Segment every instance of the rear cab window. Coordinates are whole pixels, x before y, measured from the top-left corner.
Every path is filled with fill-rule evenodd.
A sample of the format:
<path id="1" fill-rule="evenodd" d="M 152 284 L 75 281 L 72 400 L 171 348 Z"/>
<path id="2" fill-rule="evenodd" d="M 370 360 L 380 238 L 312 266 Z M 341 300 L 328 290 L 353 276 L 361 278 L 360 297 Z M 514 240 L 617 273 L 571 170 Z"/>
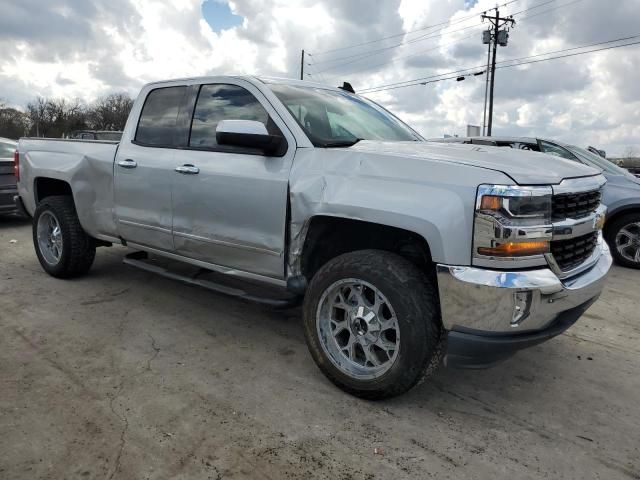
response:
<path id="1" fill-rule="evenodd" d="M 152 90 L 147 96 L 139 119 L 134 142 L 144 146 L 167 147 L 178 147 L 181 142 L 181 136 L 177 124 L 178 117 L 188 87 L 181 86 L 159 88 Z"/>

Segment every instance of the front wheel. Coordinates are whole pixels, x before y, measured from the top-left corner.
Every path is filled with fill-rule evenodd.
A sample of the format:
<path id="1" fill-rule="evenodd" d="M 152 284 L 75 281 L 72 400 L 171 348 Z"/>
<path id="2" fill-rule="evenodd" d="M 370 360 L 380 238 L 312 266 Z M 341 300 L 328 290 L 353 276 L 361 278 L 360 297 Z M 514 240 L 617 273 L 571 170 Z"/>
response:
<path id="1" fill-rule="evenodd" d="M 640 213 L 634 212 L 620 217 L 614 220 L 611 224 L 607 226 L 607 240 L 610 246 L 612 254 L 617 263 L 623 266 L 640 269 Z"/>
<path id="2" fill-rule="evenodd" d="M 51 196 L 43 199 L 35 210 L 33 220 L 33 241 L 37 256 L 43 269 L 52 276 L 60 278 L 69 278 L 79 276 L 85 273 L 90 269 L 95 257 L 95 243 L 91 237 L 86 234 L 80 225 L 72 198 L 68 196 Z"/>
<path id="3" fill-rule="evenodd" d="M 373 250 L 363 250 L 342 255 L 331 260 L 318 271 L 311 281 L 304 303 L 304 322 L 306 339 L 314 361 L 326 376 L 337 386 L 351 394 L 368 399 L 383 399 L 404 393 L 436 370 L 441 360 L 441 330 L 436 288 L 427 276 L 406 259 L 389 252 Z"/>

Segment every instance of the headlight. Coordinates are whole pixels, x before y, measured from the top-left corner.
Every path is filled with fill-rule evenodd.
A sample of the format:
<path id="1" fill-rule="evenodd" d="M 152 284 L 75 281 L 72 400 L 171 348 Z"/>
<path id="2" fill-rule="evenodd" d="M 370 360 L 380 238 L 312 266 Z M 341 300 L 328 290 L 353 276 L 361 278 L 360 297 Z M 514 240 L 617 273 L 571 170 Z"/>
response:
<path id="1" fill-rule="evenodd" d="M 488 185 L 482 185 L 478 188 L 474 228 L 473 260 L 474 264 L 485 266 L 496 266 L 496 263 L 512 260 L 519 260 L 519 266 L 524 267 L 545 264 L 544 254 L 549 253 L 549 244 L 552 234 L 551 220 L 552 192 L 551 187 L 531 187 Z"/>

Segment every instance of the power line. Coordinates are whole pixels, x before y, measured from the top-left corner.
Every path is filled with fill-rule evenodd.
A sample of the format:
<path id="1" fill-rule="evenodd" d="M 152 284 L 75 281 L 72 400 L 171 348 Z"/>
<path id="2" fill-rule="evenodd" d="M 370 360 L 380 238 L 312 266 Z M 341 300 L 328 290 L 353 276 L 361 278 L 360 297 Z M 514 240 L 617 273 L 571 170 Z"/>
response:
<path id="1" fill-rule="evenodd" d="M 390 39 L 400 37 L 414 33 L 420 31 L 429 30 L 435 28 L 439 26 L 448 25 L 449 21 L 438 23 L 417 29 L 388 36 L 369 41 L 338 48 L 317 53 L 309 54 L 314 57 L 358 47 L 380 42 Z M 472 15 L 458 20 L 452 24 L 462 23 L 462 22 L 472 18 L 477 18 L 477 14 Z"/>
<path id="2" fill-rule="evenodd" d="M 367 45 L 379 42 L 393 38 L 401 37 L 413 33 L 420 31 L 428 30 L 439 26 L 448 25 L 450 26 L 467 20 L 472 18 L 476 18 L 478 14 L 473 14 L 450 23 L 449 20 L 434 24 L 425 26 L 420 28 L 387 36 L 372 40 L 360 43 L 319 52 L 308 55 L 313 56 L 319 56 L 335 52 Z M 511 0 L 499 6 L 505 6 L 522 0 Z M 492 10 L 495 8 L 491 8 L 487 10 Z"/>
<path id="3" fill-rule="evenodd" d="M 640 33 L 639 35 L 634 35 L 590 44 L 553 51 L 532 55 L 499 61 L 497 64 L 502 64 L 517 61 L 525 60 L 538 57 L 582 49 L 606 44 L 635 39 L 640 37 Z M 438 74 L 411 80 L 392 83 L 379 86 L 361 89 L 360 92 L 364 92 L 387 86 L 393 86 L 403 84 L 450 74 L 468 71 L 482 67 L 482 65 L 476 65 L 478 66 L 469 67 L 454 71 L 447 72 L 442 74 Z"/>
<path id="4" fill-rule="evenodd" d="M 414 85 L 421 84 L 423 80 L 427 80 L 443 76 L 455 74 L 459 74 L 473 70 L 484 67 L 482 65 L 478 65 L 478 66 L 460 69 L 459 70 L 449 71 L 444 73 L 431 75 L 426 77 L 400 82 L 362 89 L 358 90 L 358 93 L 374 93 L 380 89 L 380 91 L 388 89 L 385 87 L 395 87 L 412 86 L 410 85 L 403 85 L 404 83 L 417 82 L 411 84 Z"/>
<path id="5" fill-rule="evenodd" d="M 501 65 L 496 67 L 496 69 L 509 68 L 551 60 L 571 57 L 629 46 L 639 45 L 640 41 L 636 41 L 623 44 L 589 50 L 582 52 L 578 52 L 546 58 L 521 62 L 508 65 Z M 390 84 L 390 86 L 385 85 L 377 87 L 373 87 L 364 90 L 360 90 L 359 93 L 373 93 L 407 87 L 437 82 L 455 77 L 442 78 L 425 82 L 420 80 L 436 77 L 438 75 L 430 77 L 425 77 L 422 79 L 415 79 L 406 82 L 416 82 L 411 84 L 399 85 Z M 526 57 L 521 57 L 524 59 L 542 55 L 548 55 L 549 53 Z M 463 72 L 473 69 L 468 67 L 468 69 L 458 70 L 457 72 Z M 565 50 L 564 51 L 574 50 L 578 48 L 587 48 L 583 46 Z M 515 61 L 521 59 L 506 60 L 500 63 Z M 451 74 L 456 72 L 446 72 L 438 76 Z M 605 42 L 601 42 L 601 44 L 614 42 L 615 40 Z M 627 38 L 639 38 L 639 35 Z"/>
<path id="6" fill-rule="evenodd" d="M 579 2 L 583 1 L 585 0 L 572 0 L 572 1 L 550 8 L 534 14 L 532 15 L 528 15 L 519 19 L 518 21 L 520 22 L 524 20 L 536 17 L 555 10 L 572 5 Z"/>
<path id="7" fill-rule="evenodd" d="M 457 40 L 444 44 L 440 45 L 408 55 L 398 57 L 385 61 L 375 64 L 366 66 L 357 70 L 353 70 L 349 72 L 350 74 L 359 72 L 368 69 L 396 62 L 401 60 L 418 56 L 441 48 L 446 47 L 460 43 L 463 41 L 476 36 L 478 32 L 474 32 L 471 34 L 463 37 Z"/>
<path id="8" fill-rule="evenodd" d="M 480 28 L 481 24 L 464 27 L 456 30 L 440 33 L 432 32 L 389 46 L 369 51 L 331 59 L 325 60 L 318 62 L 313 62 L 316 66 L 327 63 L 343 60 L 349 60 L 317 71 L 322 72 L 327 72 L 365 59 L 375 55 L 379 52 L 396 48 L 400 46 L 423 41 L 444 36 L 473 28 Z M 519 11 L 510 16 L 518 15 L 531 10 L 539 8 L 557 0 L 547 0 L 539 4 Z M 582 0 L 573 0 L 573 1 L 539 13 L 538 14 L 525 17 L 522 20 L 536 16 L 556 9 Z M 454 25 L 475 17 L 478 14 L 457 20 L 448 26 Z M 503 6 L 510 4 L 520 0 L 513 0 L 502 5 Z M 494 7 L 485 11 L 495 10 Z M 445 29 L 444 27 L 437 31 L 441 31 Z"/>
<path id="9" fill-rule="evenodd" d="M 539 8 L 555 1 L 557 0 L 548 0 L 546 1 L 541 3 L 514 13 L 510 14 L 510 16 L 513 16 L 518 15 L 525 12 Z"/>
<path id="10" fill-rule="evenodd" d="M 474 37 L 477 33 L 475 32 L 470 35 L 465 36 L 455 41 L 440 45 L 408 55 L 398 57 L 371 65 L 367 65 L 356 70 L 352 70 L 348 73 L 350 74 L 356 73 L 383 65 L 394 63 L 401 60 L 418 56 L 445 47 L 457 44 L 467 39 Z M 542 11 L 532 15 L 528 15 L 519 19 L 520 22 L 532 18 L 539 16 L 551 11 L 579 2 L 584 0 L 574 0 L 567 3 L 548 9 Z M 350 62 L 346 62 L 341 65 L 346 65 L 356 63 L 359 59 Z M 334 69 L 332 68 L 328 68 L 321 71 L 325 72 Z M 478 28 L 482 27 L 478 24 Z M 544 4 L 539 5 L 543 6 Z M 311 65 L 312 63 L 307 64 Z"/>
<path id="11" fill-rule="evenodd" d="M 452 45 L 460 42 L 478 34 L 476 30 L 473 34 L 464 37 L 455 41 L 448 43 L 444 45 L 437 45 L 431 48 L 409 55 L 395 59 L 388 60 L 372 66 L 382 65 L 396 61 L 403 58 L 407 58 L 412 57 L 436 50 L 444 46 Z M 350 61 L 331 66 L 320 71 L 324 72 L 331 71 L 341 67 L 349 65 L 373 56 L 379 52 L 373 52 L 357 59 Z M 474 25 L 473 28 L 480 30 L 482 26 L 480 25 Z M 468 27 L 463 29 L 458 30 L 456 31 L 466 30 L 472 27 Z M 454 32 L 447 32 L 450 33 L 456 33 Z"/>
<path id="12" fill-rule="evenodd" d="M 358 57 L 355 61 L 367 58 L 380 52 L 396 48 L 400 46 L 443 36 L 472 28 L 476 28 L 480 25 L 478 24 L 443 33 L 437 33 L 433 32 L 405 41 L 388 46 L 366 52 L 362 52 L 328 60 L 324 60 L 314 63 L 317 65 L 329 63 L 337 61 L 353 59 L 353 58 Z M 326 69 L 324 71 L 346 64 L 353 62 L 345 62 Z"/>
<path id="13" fill-rule="evenodd" d="M 543 62 L 544 61 L 565 58 L 577 56 L 585 54 L 598 52 L 608 50 L 629 46 L 637 45 L 640 44 L 640 41 L 636 41 L 620 45 L 617 45 L 608 47 L 604 47 L 583 52 L 579 52 L 547 58 L 529 61 L 508 65 L 503 65 L 496 67 L 496 69 L 505 68 L 517 67 L 518 66 L 530 64 Z M 639 35 L 632 38 L 636 38 L 640 37 Z"/>

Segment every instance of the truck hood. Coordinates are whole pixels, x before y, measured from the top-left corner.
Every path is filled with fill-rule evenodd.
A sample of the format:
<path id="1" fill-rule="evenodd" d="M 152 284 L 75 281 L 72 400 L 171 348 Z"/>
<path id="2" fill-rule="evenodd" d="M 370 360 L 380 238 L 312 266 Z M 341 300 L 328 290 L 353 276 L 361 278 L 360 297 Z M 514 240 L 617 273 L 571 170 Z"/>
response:
<path id="1" fill-rule="evenodd" d="M 418 158 L 433 161 L 460 164 L 483 168 L 500 172 L 512 178 L 519 185 L 544 185 L 560 183 L 563 179 L 598 175 L 599 171 L 586 165 L 541 153 L 514 149 L 476 145 L 439 143 L 433 142 L 387 142 L 363 140 L 345 150 L 362 153 L 409 158 Z"/>

